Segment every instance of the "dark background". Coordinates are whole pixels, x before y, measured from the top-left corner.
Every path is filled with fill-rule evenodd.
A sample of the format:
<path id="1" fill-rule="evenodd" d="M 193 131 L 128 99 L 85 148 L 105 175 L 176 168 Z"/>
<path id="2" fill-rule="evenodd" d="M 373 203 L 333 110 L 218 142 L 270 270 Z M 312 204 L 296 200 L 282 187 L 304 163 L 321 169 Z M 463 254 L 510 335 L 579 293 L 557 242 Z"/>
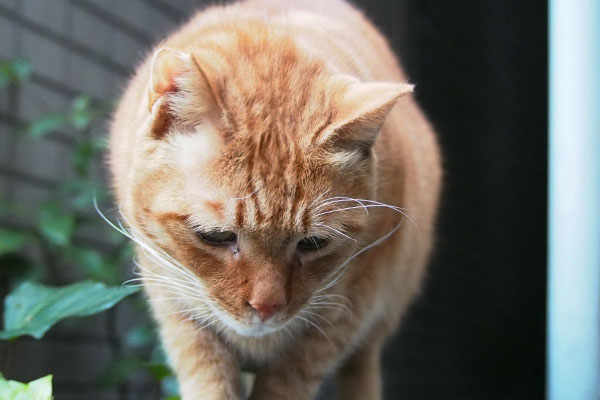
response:
<path id="1" fill-rule="evenodd" d="M 437 130 L 444 158 L 445 184 L 439 222 L 438 243 L 424 294 L 411 310 L 400 333 L 388 346 L 384 356 L 386 399 L 543 399 L 545 387 L 546 200 L 547 184 L 547 4 L 543 1 L 469 1 L 411 0 L 406 2 L 408 21 L 405 38 L 392 37 L 392 42 L 403 57 L 404 65 L 412 82 L 417 84 L 416 95 Z M 390 35 L 399 30 L 386 1 L 357 3 Z"/>

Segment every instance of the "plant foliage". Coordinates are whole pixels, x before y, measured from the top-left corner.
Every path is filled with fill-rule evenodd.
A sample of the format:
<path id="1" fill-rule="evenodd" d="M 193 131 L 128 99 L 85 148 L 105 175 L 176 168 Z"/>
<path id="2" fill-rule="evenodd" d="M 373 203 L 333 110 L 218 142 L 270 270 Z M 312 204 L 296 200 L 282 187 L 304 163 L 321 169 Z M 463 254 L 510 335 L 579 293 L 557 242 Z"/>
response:
<path id="1" fill-rule="evenodd" d="M 88 316 L 107 310 L 124 299 L 141 319 L 124 338 L 111 343 L 113 359 L 98 378 L 99 387 L 121 387 L 134 373 L 141 372 L 154 379 L 165 397 L 177 396 L 176 382 L 162 354 L 153 322 L 148 316 L 146 303 L 137 293 L 137 288 L 119 286 L 127 277 L 125 267 L 131 265 L 133 252 L 126 238 L 112 230 L 94 211 L 94 203 L 105 204 L 108 197 L 105 185 L 98 179 L 97 168 L 107 140 L 94 133 L 99 120 L 105 116 L 113 104 L 82 95 L 74 98 L 69 108 L 63 112 L 46 113 L 33 120 L 25 121 L 19 130 L 22 140 L 34 141 L 47 140 L 56 135 L 66 138 L 71 147 L 69 155 L 71 170 L 49 194 L 31 210 L 0 196 L 0 290 L 12 291 L 4 298 L 4 316 L 0 339 L 10 340 L 9 346 L 21 336 L 26 335 L 41 339 L 53 325 L 67 318 Z M 0 379 L 0 399 L 51 399 L 51 376 L 27 384 Z M 0 89 L 15 88 L 24 83 L 34 73 L 31 64 L 24 59 L 0 61 Z M 107 324 L 109 337 L 116 337 L 115 324 Z M 32 391 L 44 386 L 46 398 Z M 114 310 L 109 310 L 108 320 L 114 319 Z M 9 372 L 10 363 L 4 363 L 5 373 Z M 58 283 L 63 286 L 47 286 L 41 282 L 52 284 Z M 73 283 L 75 275 L 81 281 Z M 7 394 L 9 389 L 15 390 L 14 394 Z"/>
<path id="2" fill-rule="evenodd" d="M 136 292 L 138 288 L 122 286 L 116 287 L 108 287 L 102 283 L 89 281 L 84 281 L 58 288 L 45 286 L 34 282 L 25 282 L 5 298 L 4 319 L 4 331 L 0 331 L 0 339 L 10 339 L 24 335 L 29 335 L 39 339 L 56 323 L 66 318 L 88 316 L 110 308 L 125 297 Z"/>
<path id="3" fill-rule="evenodd" d="M 52 400 L 52 374 L 38 379 L 28 383 L 23 383 L 5 379 L 0 373 L 0 399 L 5 400 Z"/>

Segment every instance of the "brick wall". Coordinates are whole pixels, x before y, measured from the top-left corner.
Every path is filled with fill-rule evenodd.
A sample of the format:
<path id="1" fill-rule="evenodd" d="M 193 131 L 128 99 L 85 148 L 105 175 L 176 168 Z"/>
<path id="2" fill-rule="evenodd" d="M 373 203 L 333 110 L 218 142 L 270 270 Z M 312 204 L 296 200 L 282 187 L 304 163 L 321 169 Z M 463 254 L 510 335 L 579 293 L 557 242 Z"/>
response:
<path id="1" fill-rule="evenodd" d="M 75 96 L 84 93 L 99 101 L 115 99 L 136 65 L 154 42 L 162 38 L 201 5 L 202 1 L 133 0 L 0 0 L 0 59 L 24 58 L 30 61 L 34 69 L 32 77 L 17 88 L 0 91 L 0 191 L 2 198 L 20 203 L 24 208 L 35 212 L 33 207 L 49 193 L 61 179 L 68 178 L 70 173 L 69 156 L 73 142 L 73 132 L 66 131 L 53 134 L 41 140 L 32 141 L 22 137 L 19 132 L 24 122 L 48 113 L 66 111 Z M 97 377 L 115 355 L 116 335 L 123 334 L 135 319 L 132 311 L 121 306 L 113 311 L 83 320 L 63 323 L 54 328 L 40 341 L 22 337 L 9 352 L 6 342 L 0 342 L 0 358 L 12 356 L 10 378 L 29 380 L 51 373 L 55 376 L 55 398 L 62 400 L 80 400 L 147 399 L 158 398 L 156 385 L 145 377 L 133 377 L 128 385 L 117 390 L 98 390 L 96 383 Z M 91 135 L 106 135 L 106 120 L 92 126 Z M 100 164 L 96 172 L 102 178 L 106 173 Z M 102 243 L 102 238 L 94 238 L 91 231 L 89 240 Z M 11 220 L 12 225 L 24 222 Z M 1 367 L 6 360 L 0 360 Z"/>

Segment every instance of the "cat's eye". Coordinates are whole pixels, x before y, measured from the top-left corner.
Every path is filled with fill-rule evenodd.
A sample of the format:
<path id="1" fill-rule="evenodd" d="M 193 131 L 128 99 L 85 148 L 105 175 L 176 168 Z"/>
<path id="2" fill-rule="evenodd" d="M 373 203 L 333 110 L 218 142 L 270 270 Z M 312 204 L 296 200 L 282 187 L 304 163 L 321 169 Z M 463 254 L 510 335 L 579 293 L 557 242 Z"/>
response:
<path id="1" fill-rule="evenodd" d="M 224 246 L 232 244 L 236 242 L 237 236 L 235 232 L 229 231 L 211 230 L 213 231 L 198 231 L 197 236 L 204 242 L 210 245 L 217 246 Z"/>
<path id="2" fill-rule="evenodd" d="M 330 242 L 327 238 L 315 236 L 310 236 L 302 239 L 298 242 L 297 247 L 298 250 L 307 251 L 313 251 L 318 250 L 326 246 Z"/>

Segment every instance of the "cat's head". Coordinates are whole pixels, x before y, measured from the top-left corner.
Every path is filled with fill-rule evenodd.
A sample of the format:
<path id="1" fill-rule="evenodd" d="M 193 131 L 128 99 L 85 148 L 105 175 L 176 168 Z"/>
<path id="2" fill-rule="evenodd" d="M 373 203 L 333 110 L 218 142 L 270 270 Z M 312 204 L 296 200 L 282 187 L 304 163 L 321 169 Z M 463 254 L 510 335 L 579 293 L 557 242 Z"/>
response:
<path id="1" fill-rule="evenodd" d="M 182 299 L 202 323 L 218 322 L 241 335 L 258 336 L 270 333 L 307 316 L 312 307 L 334 305 L 340 302 L 327 293 L 338 282 L 345 262 L 361 248 L 374 239 L 368 230 L 370 206 L 375 183 L 372 147 L 383 121 L 399 97 L 412 89 L 411 85 L 391 83 L 362 83 L 351 77 L 333 73 L 322 63 L 311 61 L 289 43 L 282 43 L 275 54 L 253 52 L 242 48 L 234 55 L 207 50 L 188 53 L 165 49 L 159 50 L 153 60 L 149 82 L 147 115 L 138 136 L 129 209 L 130 222 L 148 244 L 164 255 L 154 260 L 165 265 L 152 267 L 159 285 L 171 284 L 166 293 Z"/>

